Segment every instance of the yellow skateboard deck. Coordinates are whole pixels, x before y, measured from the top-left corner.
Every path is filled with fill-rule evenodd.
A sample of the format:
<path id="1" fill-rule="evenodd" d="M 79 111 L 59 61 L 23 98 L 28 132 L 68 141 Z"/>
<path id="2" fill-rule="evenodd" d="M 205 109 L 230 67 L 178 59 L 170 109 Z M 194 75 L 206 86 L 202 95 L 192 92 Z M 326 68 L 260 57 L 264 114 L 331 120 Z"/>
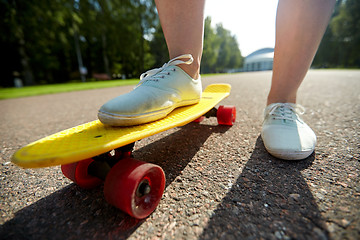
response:
<path id="1" fill-rule="evenodd" d="M 113 127 L 104 125 L 98 120 L 83 124 L 54 134 L 29 144 L 16 152 L 12 157 L 12 162 L 22 167 L 29 168 L 36 168 L 67 164 L 76 162 L 96 156 L 161 132 L 175 127 L 182 126 L 195 120 L 204 115 L 230 94 L 231 85 L 226 84 L 211 84 L 202 92 L 202 97 L 199 103 L 194 105 L 178 108 L 173 111 L 166 117 L 160 120 L 146 124 L 129 127 Z"/>

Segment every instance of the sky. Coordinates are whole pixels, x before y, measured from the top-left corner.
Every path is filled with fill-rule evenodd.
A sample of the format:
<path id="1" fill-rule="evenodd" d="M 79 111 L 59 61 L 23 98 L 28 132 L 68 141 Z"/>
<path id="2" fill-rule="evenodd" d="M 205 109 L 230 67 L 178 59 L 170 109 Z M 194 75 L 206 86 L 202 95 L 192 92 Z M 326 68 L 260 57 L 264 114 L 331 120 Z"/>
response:
<path id="1" fill-rule="evenodd" d="M 236 36 L 242 56 L 246 56 L 259 49 L 267 47 L 274 47 L 275 41 L 275 19 L 278 0 L 207 0 L 205 7 L 205 16 L 211 16 L 213 28 L 218 23 L 222 23 L 224 28 L 229 30 L 231 34 Z"/>

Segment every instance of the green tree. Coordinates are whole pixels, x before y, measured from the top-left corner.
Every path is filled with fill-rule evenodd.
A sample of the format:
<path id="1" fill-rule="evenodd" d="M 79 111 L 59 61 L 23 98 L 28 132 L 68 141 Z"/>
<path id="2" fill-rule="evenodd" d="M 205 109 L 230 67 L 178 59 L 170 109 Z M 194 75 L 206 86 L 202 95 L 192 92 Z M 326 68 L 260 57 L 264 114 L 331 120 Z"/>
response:
<path id="1" fill-rule="evenodd" d="M 230 62 L 231 55 L 231 51 L 235 49 L 231 49 L 230 42 L 231 36 L 230 31 L 226 30 L 228 29 L 223 28 L 222 24 L 219 24 L 216 26 L 217 40 L 219 43 L 218 55 L 215 68 L 217 72 L 221 72 L 225 71 L 228 67 Z"/>
<path id="2" fill-rule="evenodd" d="M 243 57 L 241 56 L 241 52 L 240 52 L 237 40 L 235 36 L 231 36 L 231 37 L 229 40 L 229 46 L 232 51 L 230 55 L 230 58 L 229 63 L 227 67 L 231 69 L 234 69 L 241 68 L 243 64 Z"/>
<path id="3" fill-rule="evenodd" d="M 150 53 L 149 41 L 145 38 L 155 27 L 158 22 L 154 2 L 150 0 L 61 0 L 48 1 L 44 0 L 30 1 L 10 0 L 0 2 L 0 16 L 3 20 L 0 24 L 2 34 L 0 38 L 0 47 L 11 60 L 2 58 L 2 66 L 6 81 L 2 80 L 1 85 L 6 86 L 12 85 L 12 71 L 20 72 L 27 85 L 45 82 L 63 82 L 73 78 L 79 78 L 78 61 L 82 61 L 89 71 L 89 75 L 94 72 L 104 72 L 110 74 L 115 72 L 131 76 L 137 76 L 154 61 Z"/>
<path id="4" fill-rule="evenodd" d="M 224 72 L 227 70 L 241 67 L 243 59 L 240 52 L 236 38 L 231 35 L 230 31 L 226 29 L 220 24 L 217 25 L 216 29 L 212 28 L 211 23 L 211 17 L 206 17 L 204 25 L 204 41 L 202 58 L 201 65 L 201 73 L 207 73 Z M 169 60 L 168 52 L 165 39 L 159 22 L 153 35 L 150 44 L 151 52 L 155 59 L 154 67 L 160 67 L 161 65 Z"/>
<path id="5" fill-rule="evenodd" d="M 228 70 L 232 69 L 241 68 L 243 60 L 237 41 L 236 37 L 231 35 L 231 32 L 223 27 L 222 24 L 217 24 L 215 31 L 211 26 L 211 20 L 209 17 L 205 20 L 204 41 L 204 50 L 202 64 L 203 68 L 202 69 L 202 73 L 220 72 L 224 72 Z"/>
<path id="6" fill-rule="evenodd" d="M 313 66 L 318 67 L 360 67 L 360 1 L 354 0 L 337 0 L 334 11 L 328 27 L 323 38 L 313 62 Z"/>
<path id="7" fill-rule="evenodd" d="M 98 0 L 97 1 L 85 2 L 85 6 L 80 9 L 81 17 L 84 21 L 80 28 L 81 31 L 86 40 L 85 47 L 86 59 L 90 59 L 87 64 L 90 64 L 90 71 L 112 73 L 121 73 L 130 76 L 138 76 L 144 69 L 149 61 L 149 49 L 148 42 L 145 38 L 149 31 L 154 28 L 156 21 L 155 5 L 152 1 L 112 0 L 114 1 Z M 101 57 L 96 59 L 96 55 Z"/>
<path id="8" fill-rule="evenodd" d="M 148 68 L 161 67 L 165 62 L 169 61 L 169 55 L 168 50 L 164 36 L 160 23 L 159 21 L 152 36 L 152 38 L 150 42 L 150 51 L 154 59 L 153 65 Z"/>
<path id="9" fill-rule="evenodd" d="M 360 2 L 357 0 L 347 0 L 342 3 L 340 7 L 339 14 L 333 18 L 330 24 L 331 29 L 336 40 L 341 47 L 341 52 L 344 53 L 339 56 L 339 62 L 341 66 L 348 67 L 360 67 Z"/>
<path id="10" fill-rule="evenodd" d="M 47 78 L 53 82 L 57 77 L 62 79 L 62 72 L 56 71 L 63 67 L 62 62 L 58 60 L 66 58 L 65 53 L 67 41 L 63 34 L 63 28 L 65 24 L 65 18 L 68 13 L 63 7 L 63 1 L 47 1 L 43 0 L 35 1 L 29 1 L 7 1 L 4 3 L 7 10 L 4 18 L 4 22 L 10 30 L 10 36 L 2 39 L 2 44 L 7 42 L 14 46 L 11 50 L 11 54 L 19 55 L 17 61 L 21 63 L 16 65 L 15 71 L 22 72 L 23 78 L 26 84 L 31 85 L 35 83 L 35 79 L 43 79 Z"/>
<path id="11" fill-rule="evenodd" d="M 0 1 L 0 16 L 3 20 L 0 24 L 0 48 L 5 57 L 1 58 L 2 86 L 13 86 L 13 72 L 19 72 L 26 85 L 60 82 L 65 82 L 71 79 L 79 79 L 79 65 L 85 66 L 88 70 L 88 77 L 94 73 L 121 74 L 130 77 L 137 77 L 145 70 L 155 66 L 160 66 L 168 60 L 168 53 L 153 0 L 30 0 L 26 1 L 14 0 Z M 215 72 L 238 67 L 241 62 L 241 56 L 236 40 L 231 33 L 220 25 L 215 30 L 211 26 L 211 18 L 205 20 L 205 35 L 204 52 L 202 66 L 203 72 Z"/>
<path id="12" fill-rule="evenodd" d="M 217 40 L 217 36 L 215 31 L 214 30 L 211 26 L 211 19 L 212 18 L 208 17 L 205 19 L 204 30 L 204 42 L 202 59 L 201 66 L 201 72 L 204 73 L 208 73 L 215 72 L 216 70 L 216 64 L 219 52 L 219 41 Z"/>

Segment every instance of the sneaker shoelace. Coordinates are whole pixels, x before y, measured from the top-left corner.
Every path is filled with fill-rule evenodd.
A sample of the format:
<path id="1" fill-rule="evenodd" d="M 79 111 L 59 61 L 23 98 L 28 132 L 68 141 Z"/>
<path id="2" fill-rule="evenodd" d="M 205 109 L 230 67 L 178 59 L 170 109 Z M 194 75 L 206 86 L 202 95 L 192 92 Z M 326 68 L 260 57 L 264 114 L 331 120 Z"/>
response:
<path id="1" fill-rule="evenodd" d="M 149 70 L 146 72 L 141 74 L 140 77 L 140 82 L 135 86 L 137 87 L 144 83 L 145 82 L 151 80 L 156 81 L 159 79 L 164 79 L 166 75 L 170 75 L 170 71 L 175 71 L 175 68 L 172 69 L 167 71 L 163 71 L 168 67 L 171 66 L 175 66 L 181 64 L 186 64 L 188 65 L 192 63 L 194 59 L 193 58 L 191 54 L 185 54 L 179 56 L 172 59 L 168 62 L 164 64 L 161 68 L 157 68 Z M 183 61 L 179 59 L 188 59 L 187 61 Z"/>
<path id="2" fill-rule="evenodd" d="M 284 120 L 295 121 L 297 120 L 299 115 L 301 115 L 305 113 L 305 108 L 300 105 L 296 104 L 288 103 L 275 103 L 269 108 L 266 115 L 271 115 L 273 119 Z"/>

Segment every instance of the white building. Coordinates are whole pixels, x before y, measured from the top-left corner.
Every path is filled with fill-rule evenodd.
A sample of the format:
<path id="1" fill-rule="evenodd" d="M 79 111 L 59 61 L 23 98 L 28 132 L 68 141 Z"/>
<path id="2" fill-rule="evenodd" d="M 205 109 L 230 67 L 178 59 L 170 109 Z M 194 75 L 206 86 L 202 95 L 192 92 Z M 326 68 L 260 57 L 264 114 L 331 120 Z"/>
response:
<path id="1" fill-rule="evenodd" d="M 256 51 L 250 54 L 245 58 L 244 63 L 243 71 L 259 71 L 272 70 L 273 64 L 274 53 L 274 49 L 272 48 L 264 48 Z"/>

